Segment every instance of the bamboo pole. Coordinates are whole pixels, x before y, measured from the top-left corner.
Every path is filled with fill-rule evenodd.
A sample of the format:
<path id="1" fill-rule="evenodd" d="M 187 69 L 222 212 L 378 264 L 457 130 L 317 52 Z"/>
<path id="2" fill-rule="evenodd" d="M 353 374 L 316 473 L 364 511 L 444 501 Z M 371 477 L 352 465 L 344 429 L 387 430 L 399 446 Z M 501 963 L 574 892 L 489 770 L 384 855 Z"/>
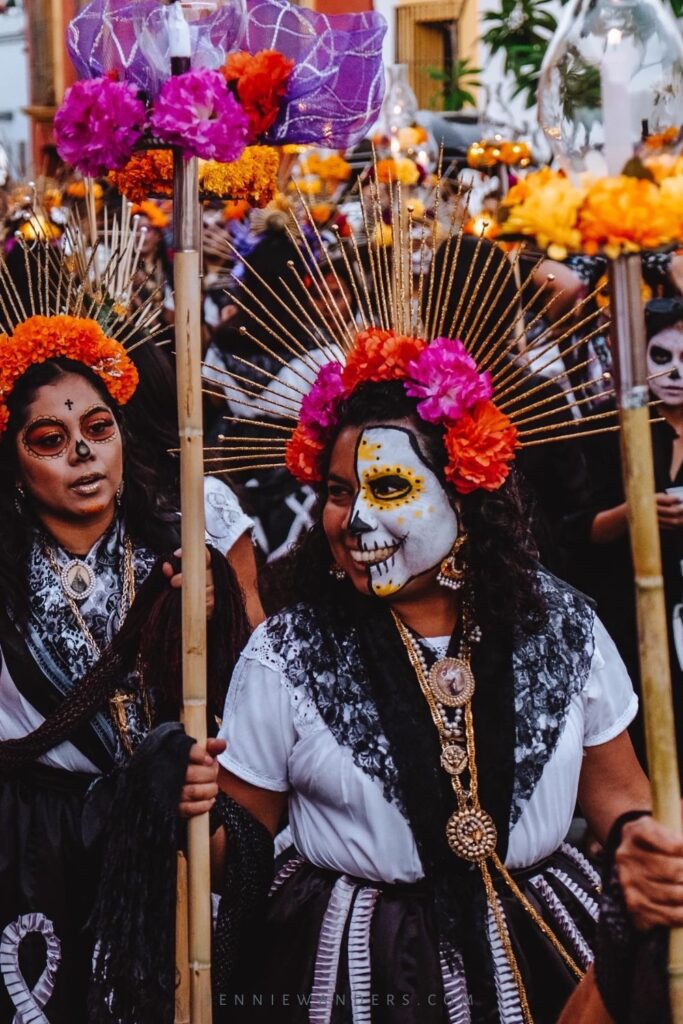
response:
<path id="1" fill-rule="evenodd" d="M 201 371 L 201 272 L 200 249 L 201 223 L 198 189 L 198 162 L 196 158 L 185 160 L 177 148 L 174 153 L 174 263 L 176 364 L 181 481 L 182 613 L 183 723 L 187 732 L 199 742 L 206 741 L 206 565 L 203 475 L 203 429 Z M 210 963 L 211 959 L 210 846 L 208 814 L 188 820 L 188 892 L 190 1007 L 190 1024 L 210 1024 L 212 1012 Z M 173 57 L 172 72 L 177 74 L 189 69 L 190 58 Z"/>
<path id="2" fill-rule="evenodd" d="M 188 906 L 188 882 L 187 859 L 181 851 L 177 853 L 177 891 L 175 941 L 176 957 L 176 982 L 174 1024 L 190 1024 L 190 986 L 189 963 Z"/>
<path id="3" fill-rule="evenodd" d="M 645 325 L 642 306 L 640 256 L 634 253 L 610 261 L 611 329 L 612 350 L 615 363 L 621 425 L 622 461 L 635 578 L 640 670 L 647 753 L 655 818 L 678 834 L 682 832 L 680 793 L 670 672 L 668 629 L 664 594 L 648 404 Z M 668 967 L 673 1024 L 683 1024 L 683 928 L 671 930 Z"/>

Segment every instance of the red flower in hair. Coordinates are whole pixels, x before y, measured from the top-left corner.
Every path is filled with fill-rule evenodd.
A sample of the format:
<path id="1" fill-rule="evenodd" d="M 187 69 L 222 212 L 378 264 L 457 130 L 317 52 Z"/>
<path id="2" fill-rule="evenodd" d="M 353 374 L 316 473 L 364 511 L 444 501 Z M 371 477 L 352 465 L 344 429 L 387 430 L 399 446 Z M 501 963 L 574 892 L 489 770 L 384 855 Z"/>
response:
<path id="1" fill-rule="evenodd" d="M 405 379 L 408 375 L 407 364 L 418 357 L 425 346 L 425 342 L 418 338 L 396 335 L 392 331 L 370 328 L 357 335 L 353 347 L 348 355 L 342 378 L 345 389 L 348 395 L 358 386 L 369 381 L 387 381 L 395 379 Z"/>
<path id="2" fill-rule="evenodd" d="M 449 460 L 444 473 L 459 493 L 466 494 L 478 489 L 492 491 L 498 489 L 506 480 L 518 443 L 517 430 L 508 417 L 490 401 L 480 401 L 445 432 L 444 441 Z"/>
<path id="3" fill-rule="evenodd" d="M 326 445 L 320 440 L 303 424 L 299 424 L 293 433 L 287 445 L 285 459 L 286 466 L 290 473 L 298 480 L 305 483 L 316 483 L 322 479 L 320 464 L 321 457 Z"/>

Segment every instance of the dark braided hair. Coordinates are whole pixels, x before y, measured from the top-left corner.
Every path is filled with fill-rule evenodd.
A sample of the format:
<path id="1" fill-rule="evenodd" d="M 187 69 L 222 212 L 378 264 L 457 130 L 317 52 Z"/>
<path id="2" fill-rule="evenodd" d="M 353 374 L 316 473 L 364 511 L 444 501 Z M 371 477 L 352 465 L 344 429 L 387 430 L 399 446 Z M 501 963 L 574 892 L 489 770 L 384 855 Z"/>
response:
<path id="1" fill-rule="evenodd" d="M 465 554 L 470 567 L 477 620 L 482 625 L 519 628 L 529 632 L 537 631 L 545 622 L 545 609 L 536 578 L 537 554 L 528 526 L 528 520 L 513 469 L 504 485 L 497 491 L 478 490 L 466 495 L 458 495 L 445 478 L 446 454 L 441 427 L 425 422 L 416 412 L 416 400 L 406 396 L 402 381 L 362 384 L 341 404 L 335 433 L 326 450 L 328 462 L 337 436 L 344 428 L 405 420 L 414 431 L 426 462 L 437 476 L 454 504 L 457 500 L 460 522 L 469 536 Z M 329 574 L 332 558 L 322 525 L 322 511 L 327 495 L 323 482 L 314 514 L 314 524 L 287 555 L 272 569 L 270 579 L 266 576 L 264 596 L 268 613 L 298 601 L 334 600 L 335 585 Z M 327 474 L 328 465 L 323 465 L 323 479 Z"/>
<path id="2" fill-rule="evenodd" d="M 160 559 L 140 588 L 121 628 L 97 662 L 73 688 L 54 713 L 33 732 L 24 737 L 0 742 L 0 770 L 14 770 L 33 761 L 68 738 L 101 709 L 120 684 L 121 677 L 138 666 L 146 683 L 155 692 L 157 721 L 178 720 L 181 708 L 181 640 L 180 591 L 171 587 L 162 572 Z M 209 734 L 215 733 L 215 719 L 222 715 L 228 679 L 250 632 L 242 594 L 233 571 L 226 560 L 214 549 L 210 549 L 215 599 L 214 613 L 208 625 L 208 668 L 207 727 Z"/>

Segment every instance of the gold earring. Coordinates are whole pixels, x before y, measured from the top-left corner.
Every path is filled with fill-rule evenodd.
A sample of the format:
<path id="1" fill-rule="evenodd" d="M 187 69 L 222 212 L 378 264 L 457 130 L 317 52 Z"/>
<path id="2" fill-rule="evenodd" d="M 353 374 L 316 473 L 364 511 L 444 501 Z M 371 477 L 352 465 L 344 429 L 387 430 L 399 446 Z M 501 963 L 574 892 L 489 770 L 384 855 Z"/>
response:
<path id="1" fill-rule="evenodd" d="M 341 582 L 345 580 L 347 575 L 346 571 L 342 568 L 336 563 L 332 563 L 332 564 L 329 568 L 329 573 L 336 581 Z"/>
<path id="2" fill-rule="evenodd" d="M 465 582 L 467 571 L 467 566 L 464 558 L 459 558 L 460 553 L 468 538 L 466 533 L 462 532 L 457 538 L 450 553 L 442 562 L 437 577 L 437 582 L 442 586 L 454 590 L 460 589 Z"/>

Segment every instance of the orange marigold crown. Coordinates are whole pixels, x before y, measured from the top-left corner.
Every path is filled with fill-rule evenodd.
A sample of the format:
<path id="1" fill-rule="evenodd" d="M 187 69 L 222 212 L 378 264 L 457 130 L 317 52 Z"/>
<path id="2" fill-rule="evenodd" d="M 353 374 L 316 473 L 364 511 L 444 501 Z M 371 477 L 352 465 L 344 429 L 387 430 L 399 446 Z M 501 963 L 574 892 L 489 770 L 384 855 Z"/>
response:
<path id="1" fill-rule="evenodd" d="M 137 369 L 121 343 L 107 336 L 95 320 L 64 315 L 48 316 L 35 315 L 17 325 L 12 336 L 0 335 L 0 435 L 6 429 L 9 418 L 7 400 L 19 379 L 32 365 L 60 357 L 83 363 L 101 378 L 112 398 L 120 405 L 125 404 L 135 392 L 139 380 Z"/>

